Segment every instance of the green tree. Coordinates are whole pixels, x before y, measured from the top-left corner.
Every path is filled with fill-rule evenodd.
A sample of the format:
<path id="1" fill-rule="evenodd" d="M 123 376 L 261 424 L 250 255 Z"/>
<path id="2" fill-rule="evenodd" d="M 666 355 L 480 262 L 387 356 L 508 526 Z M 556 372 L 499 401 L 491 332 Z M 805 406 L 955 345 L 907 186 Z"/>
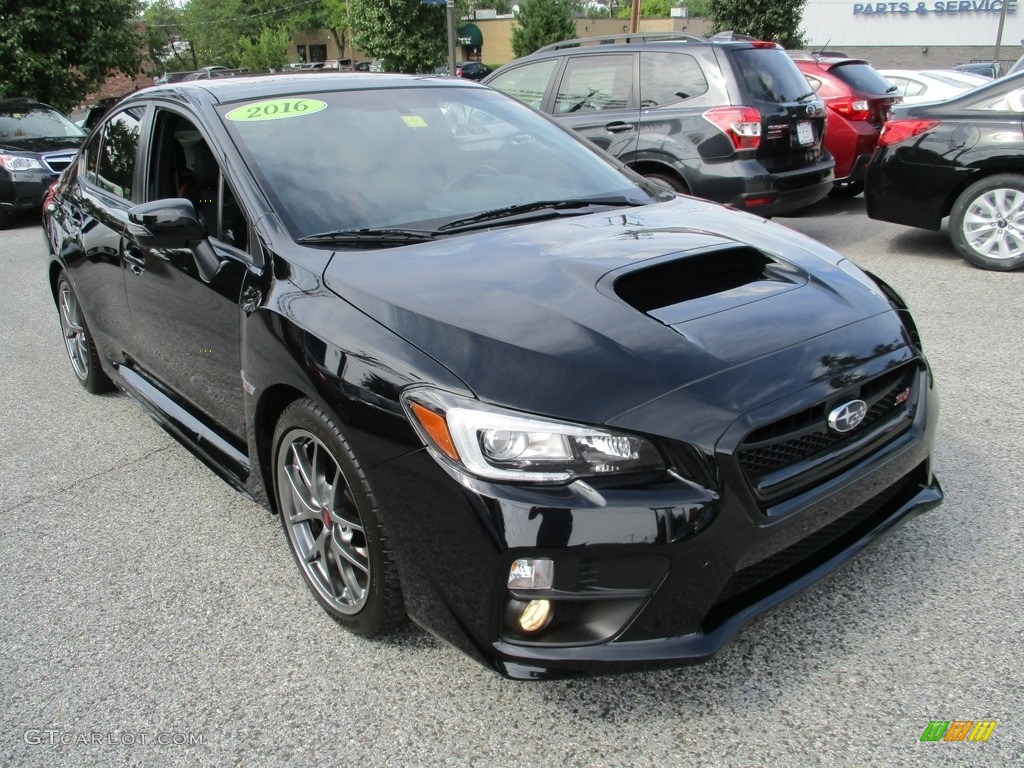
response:
<path id="1" fill-rule="evenodd" d="M 763 40 L 774 41 L 787 48 L 801 48 L 805 46 L 805 37 L 800 31 L 805 0 L 708 0 L 708 13 L 716 31 L 731 30 Z"/>
<path id="2" fill-rule="evenodd" d="M 91 0 L 85 3 L 74 0 L 34 0 L 30 3 L 17 0 L 0 0 L 0 97 L 31 96 L 51 104 L 61 110 L 67 111 L 78 105 L 86 94 L 94 90 L 115 70 L 131 76 L 139 72 L 143 42 L 136 30 L 139 15 L 136 0 Z"/>
<path id="3" fill-rule="evenodd" d="M 521 57 L 529 54 L 544 46 L 552 43 L 576 38 L 576 26 L 572 13 L 572 7 L 569 0 L 522 0 L 516 19 L 516 23 L 513 27 L 511 43 L 514 56 Z"/>
<path id="4" fill-rule="evenodd" d="M 640 17 L 647 18 L 662 18 L 670 16 L 670 10 L 676 3 L 672 0 L 641 0 L 640 7 Z M 631 18 L 632 7 L 632 3 L 627 3 L 618 10 L 618 18 Z"/>
<path id="5" fill-rule="evenodd" d="M 255 43 L 245 36 L 238 40 L 239 56 L 239 62 L 241 66 L 255 71 L 284 68 L 288 63 L 290 37 L 289 32 L 282 28 L 273 29 L 264 27 Z"/>
<path id="6" fill-rule="evenodd" d="M 446 10 L 444 5 L 428 5 L 416 0 L 348 0 L 348 17 L 352 35 L 352 45 L 381 60 L 386 71 L 413 73 L 428 71 L 447 58 Z"/>
<path id="7" fill-rule="evenodd" d="M 143 13 L 147 54 L 154 72 L 178 71 L 194 68 L 198 65 L 191 59 L 192 45 L 185 38 L 182 28 L 183 11 L 168 0 L 157 0 L 146 7 Z"/>

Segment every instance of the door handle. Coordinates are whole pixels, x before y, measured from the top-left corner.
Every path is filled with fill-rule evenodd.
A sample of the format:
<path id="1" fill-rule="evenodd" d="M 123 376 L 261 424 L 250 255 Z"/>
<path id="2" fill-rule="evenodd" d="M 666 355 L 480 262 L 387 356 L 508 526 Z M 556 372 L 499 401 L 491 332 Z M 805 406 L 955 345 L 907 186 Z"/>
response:
<path id="1" fill-rule="evenodd" d="M 620 133 L 632 130 L 633 124 L 617 121 L 608 124 L 605 126 L 606 130 L 612 133 Z"/>
<path id="2" fill-rule="evenodd" d="M 145 271 L 146 265 L 145 257 L 138 249 L 133 246 L 129 246 L 123 250 L 123 256 L 133 274 L 140 275 Z"/>

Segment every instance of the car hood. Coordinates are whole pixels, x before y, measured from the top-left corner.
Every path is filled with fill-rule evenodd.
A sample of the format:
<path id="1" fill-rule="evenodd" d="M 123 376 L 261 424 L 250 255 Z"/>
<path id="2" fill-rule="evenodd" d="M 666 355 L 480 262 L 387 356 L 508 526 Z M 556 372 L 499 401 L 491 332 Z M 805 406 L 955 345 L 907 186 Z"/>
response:
<path id="1" fill-rule="evenodd" d="M 884 296 L 856 268 L 840 269 L 842 257 L 816 242 L 762 219 L 689 198 L 605 214 L 570 217 L 468 233 L 428 243 L 378 250 L 339 251 L 332 256 L 323 276 L 330 289 L 446 366 L 483 400 L 527 411 L 601 424 L 679 388 L 701 383 L 724 408 L 745 407 L 779 396 L 773 385 L 783 379 L 791 387 L 793 376 L 780 376 L 778 366 L 797 364 L 797 359 L 865 359 L 879 343 L 901 338 L 899 321 Z M 706 383 L 730 380 L 724 373 L 743 367 L 743 378 L 761 381 L 742 392 Z M 879 316 L 884 327 L 849 329 Z M 805 378 L 822 373 L 814 363 Z"/>
<path id="2" fill-rule="evenodd" d="M 82 141 L 83 137 L 39 137 L 35 138 L 8 138 L 0 139 L 0 150 L 19 152 L 45 153 L 63 150 L 77 150 Z"/>

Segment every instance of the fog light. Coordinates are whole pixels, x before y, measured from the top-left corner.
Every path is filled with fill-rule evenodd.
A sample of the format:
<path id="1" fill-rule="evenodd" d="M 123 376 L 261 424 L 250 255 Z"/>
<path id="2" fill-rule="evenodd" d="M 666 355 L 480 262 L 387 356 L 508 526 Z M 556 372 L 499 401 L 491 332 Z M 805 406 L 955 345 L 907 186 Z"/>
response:
<path id="1" fill-rule="evenodd" d="M 525 590 L 523 589 L 543 590 L 552 589 L 554 566 L 552 559 L 542 558 L 523 558 L 517 560 L 512 564 L 509 574 L 507 585 L 508 589 Z"/>
<path id="2" fill-rule="evenodd" d="M 545 600 L 531 600 L 523 610 L 518 620 L 519 625 L 523 632 L 530 633 L 535 633 L 545 628 L 549 623 L 553 614 L 551 601 Z"/>

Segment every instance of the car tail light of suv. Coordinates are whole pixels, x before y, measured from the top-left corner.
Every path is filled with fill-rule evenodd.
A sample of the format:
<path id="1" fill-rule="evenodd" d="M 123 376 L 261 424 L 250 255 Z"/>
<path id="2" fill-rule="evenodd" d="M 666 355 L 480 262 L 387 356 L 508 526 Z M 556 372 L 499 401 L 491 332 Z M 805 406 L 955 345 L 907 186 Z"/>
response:
<path id="1" fill-rule="evenodd" d="M 759 111 L 753 107 L 742 106 L 738 107 L 720 107 L 711 109 L 703 113 L 703 117 L 724 132 L 730 139 L 736 150 L 755 149 L 760 145 L 761 137 L 761 116 Z"/>

